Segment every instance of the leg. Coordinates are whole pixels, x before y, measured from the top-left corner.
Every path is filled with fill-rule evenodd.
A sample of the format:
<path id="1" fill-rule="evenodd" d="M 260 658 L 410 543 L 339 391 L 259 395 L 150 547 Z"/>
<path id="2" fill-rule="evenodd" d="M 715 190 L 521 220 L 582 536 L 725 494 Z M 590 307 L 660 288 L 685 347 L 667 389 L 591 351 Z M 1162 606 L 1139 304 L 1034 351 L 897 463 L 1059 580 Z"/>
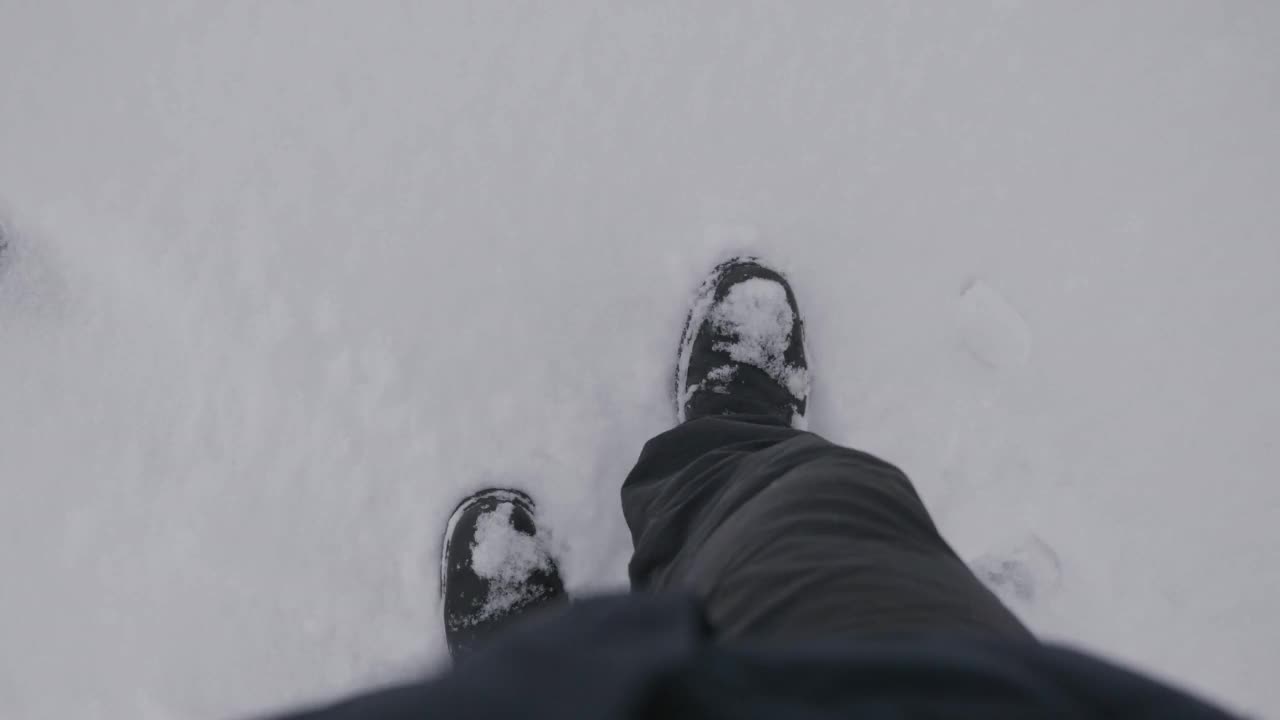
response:
<path id="1" fill-rule="evenodd" d="M 750 257 L 719 265 L 696 294 L 681 343 L 676 377 L 677 427 L 649 442 L 622 490 L 623 508 L 636 546 L 630 569 L 634 589 L 690 589 L 702 598 L 714 627 L 728 637 L 875 636 L 920 633 L 972 633 L 1025 641 L 1032 636 L 970 572 L 941 537 L 906 475 L 887 463 L 803 432 L 810 384 L 802 321 L 795 295 L 785 278 Z"/>
<path id="2" fill-rule="evenodd" d="M 629 572 L 636 590 L 690 590 L 702 598 L 711 623 L 723 637 L 792 638 L 842 636 L 864 638 L 918 634 L 975 634 L 1023 642 L 1033 637 L 973 575 L 941 537 L 908 479 L 897 469 L 869 455 L 833 445 L 815 435 L 768 422 L 768 418 L 708 417 L 690 422 L 651 440 L 623 488 L 623 509 L 636 546 Z"/>

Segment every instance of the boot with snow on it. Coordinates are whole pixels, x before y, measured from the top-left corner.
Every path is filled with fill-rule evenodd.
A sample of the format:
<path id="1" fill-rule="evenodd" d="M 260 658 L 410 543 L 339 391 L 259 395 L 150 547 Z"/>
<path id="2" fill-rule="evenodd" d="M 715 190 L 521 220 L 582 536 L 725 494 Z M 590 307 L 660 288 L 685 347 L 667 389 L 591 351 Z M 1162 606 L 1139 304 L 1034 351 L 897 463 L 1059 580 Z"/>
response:
<path id="1" fill-rule="evenodd" d="M 495 632 L 532 612 L 567 600 L 558 567 L 549 550 L 546 534 L 540 531 L 535 521 L 535 506 L 529 495 L 515 490 L 489 489 L 475 494 L 462 502 L 452 514 L 446 530 L 441 568 L 441 587 L 446 639 L 454 662 L 464 659 Z"/>
<path id="2" fill-rule="evenodd" d="M 688 317 L 679 350 L 676 379 L 677 424 L 707 416 L 722 415 L 769 416 L 797 429 L 807 429 L 807 403 L 811 383 L 804 342 L 804 329 L 795 295 L 784 276 L 752 257 L 739 257 L 719 265 L 701 285 Z"/>

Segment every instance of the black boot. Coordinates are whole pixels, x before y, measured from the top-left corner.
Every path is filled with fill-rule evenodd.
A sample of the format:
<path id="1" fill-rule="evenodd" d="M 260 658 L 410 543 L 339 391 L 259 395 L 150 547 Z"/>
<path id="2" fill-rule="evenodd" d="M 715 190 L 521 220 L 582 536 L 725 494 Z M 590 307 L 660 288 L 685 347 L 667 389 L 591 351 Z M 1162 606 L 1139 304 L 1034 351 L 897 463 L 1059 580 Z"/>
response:
<path id="1" fill-rule="evenodd" d="M 545 535 L 538 532 L 531 497 L 519 491 L 492 489 L 477 493 L 461 503 L 450 518 L 446 531 L 441 569 L 441 581 L 446 639 L 455 662 L 461 660 L 494 632 L 532 611 L 567 600 L 557 565 L 548 548 Z"/>
<path id="2" fill-rule="evenodd" d="M 742 257 L 720 264 L 702 284 L 690 312 L 681 343 L 677 366 L 676 387 L 677 421 L 681 423 L 708 415 L 742 415 L 769 416 L 798 429 L 805 429 L 810 379 L 804 344 L 803 324 L 794 294 L 785 277 L 751 257 Z"/>

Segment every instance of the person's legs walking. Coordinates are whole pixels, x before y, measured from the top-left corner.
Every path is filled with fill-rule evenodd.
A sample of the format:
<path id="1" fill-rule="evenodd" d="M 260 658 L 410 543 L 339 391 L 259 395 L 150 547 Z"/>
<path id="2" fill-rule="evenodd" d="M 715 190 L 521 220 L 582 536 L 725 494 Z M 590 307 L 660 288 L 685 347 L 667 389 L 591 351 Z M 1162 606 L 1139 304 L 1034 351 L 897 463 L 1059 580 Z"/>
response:
<path id="1" fill-rule="evenodd" d="M 751 262 L 738 262 L 719 267 L 695 306 L 680 360 L 678 427 L 651 440 L 622 488 L 623 509 L 636 545 L 630 569 L 635 594 L 587 600 L 561 612 L 540 612 L 565 602 L 564 588 L 528 496 L 512 490 L 485 490 L 459 504 L 446 531 L 441 575 L 446 636 L 458 664 L 452 672 L 421 682 L 389 688 L 289 717 L 293 720 L 446 717 L 660 717 L 1228 717 L 1194 698 L 1079 654 L 1038 642 L 978 581 L 942 539 L 908 479 L 896 468 L 864 453 L 841 448 L 801 429 L 807 404 L 808 370 L 794 297 L 782 278 Z M 472 653 L 500 629 L 491 649 Z"/>
<path id="2" fill-rule="evenodd" d="M 635 590 L 692 590 L 704 600 L 710 621 L 723 636 L 767 639 L 839 635 L 862 637 L 924 633 L 978 634 L 1022 641 L 1034 640 L 1016 618 L 978 581 L 943 540 L 907 477 L 898 469 L 870 455 L 840 447 L 792 426 L 802 425 L 808 386 L 802 326 L 793 294 L 782 277 L 751 261 L 735 261 L 717 268 L 697 299 L 682 343 L 677 393 L 682 424 L 650 441 L 622 489 L 623 509 L 636 546 L 629 573 Z"/>

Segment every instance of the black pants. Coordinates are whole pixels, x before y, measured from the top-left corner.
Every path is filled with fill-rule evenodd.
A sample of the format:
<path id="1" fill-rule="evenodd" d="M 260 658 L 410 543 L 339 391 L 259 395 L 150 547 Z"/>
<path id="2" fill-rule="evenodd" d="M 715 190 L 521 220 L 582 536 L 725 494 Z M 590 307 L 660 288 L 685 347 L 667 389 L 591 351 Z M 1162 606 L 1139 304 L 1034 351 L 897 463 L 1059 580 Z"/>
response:
<path id="1" fill-rule="evenodd" d="M 622 507 L 636 547 L 629 571 L 634 590 L 690 591 L 700 598 L 718 637 L 786 640 L 838 637 L 880 639 L 908 636 L 972 635 L 1034 643 L 1025 627 L 978 581 L 940 535 L 908 478 L 898 469 L 870 455 L 834 445 L 813 434 L 797 431 L 766 417 L 703 417 L 651 439 L 622 489 Z"/>

